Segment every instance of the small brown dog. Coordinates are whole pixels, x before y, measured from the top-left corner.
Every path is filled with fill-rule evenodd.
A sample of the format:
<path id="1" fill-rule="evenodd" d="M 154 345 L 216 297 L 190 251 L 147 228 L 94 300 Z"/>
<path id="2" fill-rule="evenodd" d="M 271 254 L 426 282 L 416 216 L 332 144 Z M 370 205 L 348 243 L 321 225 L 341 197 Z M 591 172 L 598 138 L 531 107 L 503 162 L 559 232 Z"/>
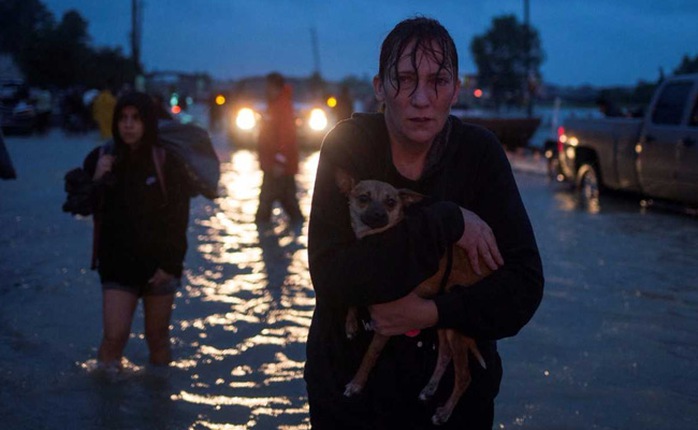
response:
<path id="1" fill-rule="evenodd" d="M 352 227 L 358 239 L 387 230 L 403 219 L 403 208 L 423 199 L 423 195 L 407 189 L 398 190 L 388 183 L 374 180 L 364 180 L 357 183 L 349 174 L 339 168 L 335 174 L 336 182 L 341 192 L 347 196 Z M 471 382 L 468 352 L 472 353 L 482 367 L 486 368 L 485 362 L 474 340 L 453 329 L 438 329 L 439 346 L 437 364 L 429 381 L 419 395 L 420 400 L 427 400 L 435 393 L 439 383 L 449 363 L 453 358 L 455 375 L 453 391 L 445 404 L 438 408 L 431 421 L 436 425 L 444 424 L 449 418 L 455 406 Z M 361 392 L 366 383 L 368 377 L 389 337 L 375 333 L 355 377 L 346 385 L 344 394 L 348 397 Z M 448 292 L 454 285 L 470 286 L 492 272 L 483 264 L 483 275 L 477 275 L 473 270 L 463 249 L 454 245 L 452 267 L 443 289 Z M 440 260 L 438 272 L 417 286 L 414 292 L 422 298 L 431 298 L 442 292 L 443 279 L 446 274 L 448 262 L 446 255 Z M 358 329 L 357 308 L 349 308 L 346 321 L 346 334 L 352 339 Z"/>

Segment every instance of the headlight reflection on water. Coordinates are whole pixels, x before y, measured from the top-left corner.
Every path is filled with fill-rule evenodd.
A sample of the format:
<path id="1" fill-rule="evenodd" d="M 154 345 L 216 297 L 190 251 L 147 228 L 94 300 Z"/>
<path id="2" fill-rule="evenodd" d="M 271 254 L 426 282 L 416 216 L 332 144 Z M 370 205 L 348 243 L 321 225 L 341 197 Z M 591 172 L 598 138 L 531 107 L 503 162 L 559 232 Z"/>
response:
<path id="1" fill-rule="evenodd" d="M 215 412 L 199 414 L 199 419 L 191 428 L 227 429 L 266 427 L 273 421 L 273 428 L 296 429 L 307 428 L 308 414 L 305 386 L 302 380 L 307 334 L 315 302 L 308 272 L 306 231 L 292 231 L 276 208 L 270 228 L 258 228 L 254 221 L 262 178 L 255 152 L 241 150 L 231 154 L 230 162 L 222 164 L 221 182 L 225 190 L 224 196 L 216 200 L 217 209 L 196 220 L 197 228 L 197 254 L 201 261 L 199 270 L 190 274 L 184 295 L 187 302 L 208 310 L 208 315 L 195 314 L 175 320 L 186 310 L 176 310 L 174 324 L 180 330 L 182 348 L 191 351 L 190 356 L 174 365 L 190 374 L 189 384 L 177 390 L 171 397 L 173 401 L 216 408 Z M 304 214 L 308 215 L 318 157 L 317 153 L 303 157 L 297 178 L 299 203 Z"/>

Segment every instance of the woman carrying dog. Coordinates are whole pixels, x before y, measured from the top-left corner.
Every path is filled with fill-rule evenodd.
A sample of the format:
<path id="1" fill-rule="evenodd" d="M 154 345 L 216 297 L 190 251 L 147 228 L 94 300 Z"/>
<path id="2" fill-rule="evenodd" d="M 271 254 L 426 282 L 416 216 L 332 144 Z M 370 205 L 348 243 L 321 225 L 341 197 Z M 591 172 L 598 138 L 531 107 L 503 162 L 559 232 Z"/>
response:
<path id="1" fill-rule="evenodd" d="M 487 365 L 485 370 L 471 359 L 472 382 L 443 428 L 492 429 L 494 417 L 494 404 L 503 372 L 495 341 L 515 334 L 531 319 L 543 295 L 543 272 L 534 234 L 501 143 L 490 132 L 450 116 L 450 108 L 457 100 L 459 89 L 457 48 L 446 29 L 436 20 L 420 17 L 399 22 L 382 43 L 378 75 L 373 79 L 374 92 L 385 111 L 374 114 L 357 114 L 331 131 L 323 142 L 314 191 L 309 228 L 309 265 L 317 302 L 309 333 L 305 374 L 310 406 L 311 425 L 316 429 L 431 429 L 434 407 L 443 404 L 451 389 L 453 374 L 446 374 L 433 398 L 424 403 L 417 398 L 433 371 L 437 354 L 435 328 L 453 328 L 475 339 Z M 335 173 L 339 167 L 358 180 L 375 179 L 388 182 L 397 188 L 408 188 L 430 197 L 421 204 L 410 207 L 404 220 L 389 230 L 357 240 L 352 231 L 346 198 L 335 183 Z M 427 300 L 409 292 L 437 271 L 440 258 L 455 243 L 464 248 L 475 271 L 479 273 L 478 258 L 495 272 L 473 285 Z M 359 395 L 345 397 L 345 386 L 353 377 L 374 331 L 391 337 Z M 353 306 L 364 310 L 358 334 L 350 340 L 345 334 L 346 311 Z"/>
<path id="2" fill-rule="evenodd" d="M 189 194 L 184 166 L 174 157 L 167 157 L 158 145 L 158 130 L 156 109 L 151 98 L 146 94 L 134 92 L 122 96 L 116 103 L 112 122 L 113 144 L 94 149 L 85 159 L 83 167 L 96 185 L 93 213 L 95 224 L 95 250 L 96 264 L 102 284 L 103 308 L 103 337 L 98 353 L 98 362 L 107 368 L 120 369 L 123 352 L 130 334 L 133 317 L 139 298 L 143 300 L 145 319 L 145 335 L 150 353 L 150 364 L 167 365 L 171 360 L 169 325 L 176 290 L 180 283 L 187 244 L 186 236 L 189 214 Z"/>

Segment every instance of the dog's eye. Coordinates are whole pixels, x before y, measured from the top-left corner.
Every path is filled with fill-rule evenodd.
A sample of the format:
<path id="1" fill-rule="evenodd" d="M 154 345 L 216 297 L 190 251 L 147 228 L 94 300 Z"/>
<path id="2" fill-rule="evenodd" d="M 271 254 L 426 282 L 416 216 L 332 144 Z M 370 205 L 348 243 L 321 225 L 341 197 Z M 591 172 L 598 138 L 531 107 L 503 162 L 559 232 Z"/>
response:
<path id="1" fill-rule="evenodd" d="M 384 203 L 387 208 L 392 209 L 396 206 L 397 202 L 394 198 L 389 198 L 385 199 Z"/>
<path id="2" fill-rule="evenodd" d="M 366 204 L 370 203 L 370 199 L 371 200 L 369 196 L 365 194 L 363 194 L 358 196 L 358 202 L 362 204 Z"/>

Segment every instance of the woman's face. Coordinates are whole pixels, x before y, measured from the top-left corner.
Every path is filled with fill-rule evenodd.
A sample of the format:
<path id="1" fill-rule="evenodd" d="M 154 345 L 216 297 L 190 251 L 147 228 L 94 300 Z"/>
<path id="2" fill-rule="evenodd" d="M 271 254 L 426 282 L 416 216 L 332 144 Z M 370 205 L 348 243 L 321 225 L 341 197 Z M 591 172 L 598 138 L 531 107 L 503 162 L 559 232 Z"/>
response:
<path id="1" fill-rule="evenodd" d="M 430 145 L 436 136 L 443 128 L 452 106 L 457 100 L 461 82 L 447 69 L 439 69 L 439 64 L 432 55 L 421 50 L 417 52 L 416 71 L 412 64 L 410 54 L 414 48 L 415 41 L 407 46 L 398 62 L 396 76 L 374 77 L 374 88 L 378 101 L 385 103 L 385 115 L 387 127 L 392 139 L 407 145 Z M 400 91 L 396 89 L 391 81 L 400 81 Z M 438 48 L 434 43 L 434 50 L 440 55 Z"/>
<path id="2" fill-rule="evenodd" d="M 140 114 L 137 108 L 132 106 L 126 106 L 121 111 L 118 123 L 119 134 L 123 142 L 129 146 L 133 147 L 141 141 L 144 135 L 144 124 L 140 116 Z"/>

